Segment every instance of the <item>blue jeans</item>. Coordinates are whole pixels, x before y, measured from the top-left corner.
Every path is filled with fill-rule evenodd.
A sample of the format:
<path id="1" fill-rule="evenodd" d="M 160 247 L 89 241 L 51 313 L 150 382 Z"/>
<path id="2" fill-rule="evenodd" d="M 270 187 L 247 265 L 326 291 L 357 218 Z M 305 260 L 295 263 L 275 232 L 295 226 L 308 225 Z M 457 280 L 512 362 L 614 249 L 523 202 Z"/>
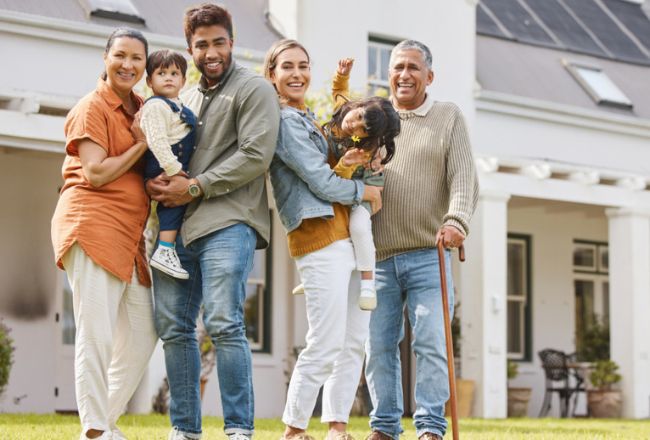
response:
<path id="1" fill-rule="evenodd" d="M 380 431 L 397 440 L 402 432 L 403 399 L 399 345 L 404 336 L 403 310 L 406 306 L 413 336 L 412 346 L 416 359 L 416 371 L 414 423 L 418 437 L 427 432 L 444 436 L 447 425 L 444 415 L 444 406 L 449 397 L 447 362 L 441 294 L 440 274 L 437 249 L 425 249 L 401 254 L 379 262 L 376 267 L 377 307 L 371 314 L 369 339 L 366 346 L 367 356 L 366 376 L 373 406 L 370 416 L 370 425 L 373 430 Z M 451 271 L 450 253 L 446 252 L 445 259 L 451 317 L 453 309 L 453 286 Z"/>
<path id="2" fill-rule="evenodd" d="M 176 249 L 183 267 L 189 272 L 190 279 L 180 280 L 169 276 L 160 271 L 153 271 L 156 329 L 163 342 L 166 367 L 170 388 L 170 414 L 172 426 L 184 433 L 201 434 L 201 404 L 199 387 L 200 367 L 200 357 L 195 329 L 200 307 L 204 306 L 203 321 L 216 349 L 217 369 L 226 434 L 239 432 L 249 434 L 253 432 L 254 404 L 252 381 L 251 355 L 245 332 L 243 312 L 246 282 L 251 269 L 256 242 L 256 232 L 246 224 L 239 223 L 195 240 L 185 248 L 178 238 Z"/>

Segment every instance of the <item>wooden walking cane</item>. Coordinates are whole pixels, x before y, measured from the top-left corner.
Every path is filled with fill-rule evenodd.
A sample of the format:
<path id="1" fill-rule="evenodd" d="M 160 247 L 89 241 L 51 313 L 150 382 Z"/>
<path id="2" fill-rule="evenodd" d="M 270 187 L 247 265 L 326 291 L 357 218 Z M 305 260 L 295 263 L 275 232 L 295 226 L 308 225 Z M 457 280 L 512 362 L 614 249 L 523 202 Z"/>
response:
<path id="1" fill-rule="evenodd" d="M 456 389 L 453 346 L 451 324 L 449 313 L 449 306 L 446 275 L 444 248 L 441 238 L 437 245 L 439 261 L 440 277 L 442 293 L 443 313 L 445 332 L 448 371 L 450 395 L 450 407 L 452 423 L 453 440 L 459 440 L 457 409 Z M 459 248 L 459 258 L 461 262 L 465 261 L 464 248 L 462 244 Z"/>

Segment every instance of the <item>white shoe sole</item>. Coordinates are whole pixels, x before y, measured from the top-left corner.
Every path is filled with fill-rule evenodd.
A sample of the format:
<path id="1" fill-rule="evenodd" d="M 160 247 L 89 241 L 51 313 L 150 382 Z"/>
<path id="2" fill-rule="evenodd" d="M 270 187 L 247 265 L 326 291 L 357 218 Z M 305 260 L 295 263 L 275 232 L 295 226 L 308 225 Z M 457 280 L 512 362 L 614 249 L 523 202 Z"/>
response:
<path id="1" fill-rule="evenodd" d="M 175 278 L 185 280 L 189 279 L 189 275 L 187 272 L 183 273 L 174 270 L 152 259 L 150 262 L 150 266 L 162 272 Z"/>
<path id="2" fill-rule="evenodd" d="M 359 296 L 358 304 L 361 310 L 367 311 L 371 311 L 375 309 L 376 309 L 377 304 L 377 300 L 376 296 L 361 296 L 360 298 Z"/>

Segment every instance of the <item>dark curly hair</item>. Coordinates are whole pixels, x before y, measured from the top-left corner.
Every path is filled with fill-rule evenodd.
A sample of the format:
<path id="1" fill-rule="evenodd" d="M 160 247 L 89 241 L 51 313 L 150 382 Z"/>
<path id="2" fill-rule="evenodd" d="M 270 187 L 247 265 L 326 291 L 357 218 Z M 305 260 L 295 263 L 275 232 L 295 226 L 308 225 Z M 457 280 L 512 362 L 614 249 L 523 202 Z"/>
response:
<path id="1" fill-rule="evenodd" d="M 386 151 L 386 156 L 382 159 L 382 164 L 386 164 L 393 158 L 395 151 L 395 145 L 394 138 L 400 133 L 400 117 L 389 100 L 379 97 L 373 97 L 360 100 L 350 101 L 342 105 L 333 115 L 331 119 L 327 124 L 330 128 L 335 127 L 339 130 L 346 115 L 351 111 L 358 108 L 364 108 L 364 123 L 368 136 L 360 140 L 356 147 L 369 151 L 384 146 Z"/>

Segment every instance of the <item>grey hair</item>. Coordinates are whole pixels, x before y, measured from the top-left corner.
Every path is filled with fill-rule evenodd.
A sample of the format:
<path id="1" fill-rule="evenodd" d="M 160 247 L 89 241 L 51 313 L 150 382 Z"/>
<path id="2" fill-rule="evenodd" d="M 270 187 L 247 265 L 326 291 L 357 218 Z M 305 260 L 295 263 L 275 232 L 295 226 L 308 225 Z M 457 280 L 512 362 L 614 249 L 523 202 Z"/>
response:
<path id="1" fill-rule="evenodd" d="M 430 49 L 424 44 L 418 41 L 414 40 L 403 40 L 394 47 L 391 52 L 391 62 L 397 52 L 405 50 L 416 50 L 420 52 L 429 70 L 432 70 L 432 55 Z"/>

